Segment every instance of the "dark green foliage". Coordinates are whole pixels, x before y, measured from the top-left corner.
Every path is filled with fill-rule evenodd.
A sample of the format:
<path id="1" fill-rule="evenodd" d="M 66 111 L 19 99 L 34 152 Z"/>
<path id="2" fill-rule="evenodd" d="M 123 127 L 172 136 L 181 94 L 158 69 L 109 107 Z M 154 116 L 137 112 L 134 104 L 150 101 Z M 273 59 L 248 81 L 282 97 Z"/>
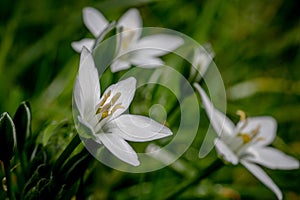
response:
<path id="1" fill-rule="evenodd" d="M 2 113 L 0 117 L 0 160 L 7 163 L 13 157 L 16 140 L 15 127 L 13 122 L 11 118 L 8 113 Z"/>

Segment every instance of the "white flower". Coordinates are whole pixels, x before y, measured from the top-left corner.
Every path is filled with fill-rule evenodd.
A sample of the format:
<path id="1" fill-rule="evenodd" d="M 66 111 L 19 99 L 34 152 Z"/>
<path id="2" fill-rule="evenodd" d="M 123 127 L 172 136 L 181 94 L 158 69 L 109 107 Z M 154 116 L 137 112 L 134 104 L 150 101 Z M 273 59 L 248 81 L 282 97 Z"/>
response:
<path id="1" fill-rule="evenodd" d="M 241 119 L 236 126 L 235 126 L 231 120 L 226 117 L 223 113 L 214 108 L 214 107 L 204 91 L 196 82 L 194 85 L 201 95 L 203 106 L 206 111 L 212 125 L 218 136 L 215 140 L 216 150 L 225 160 L 235 165 L 240 162 L 243 165 L 255 176 L 275 193 L 278 199 L 282 199 L 282 194 L 280 190 L 267 174 L 258 166 L 260 165 L 272 169 L 295 169 L 299 168 L 299 161 L 274 148 L 267 146 L 274 140 L 276 133 L 276 128 L 277 124 L 274 118 L 266 116 L 246 118 L 244 113 L 242 111 L 238 111 L 238 113 L 241 117 Z"/>
<path id="2" fill-rule="evenodd" d="M 121 30 L 119 40 L 119 51 L 117 56 L 117 60 L 111 65 L 111 70 L 114 72 L 130 68 L 131 64 L 141 67 L 147 68 L 160 66 L 165 63 L 158 57 L 166 54 L 174 50 L 184 43 L 180 37 L 167 34 L 158 34 L 142 37 L 141 38 L 142 30 L 142 20 L 138 10 L 136 9 L 130 9 L 121 17 L 117 25 Z"/>
<path id="3" fill-rule="evenodd" d="M 99 11 L 94 8 L 90 7 L 85 7 L 82 12 L 83 12 L 83 21 L 85 25 L 95 38 L 98 38 L 102 33 L 108 25 L 109 23 L 106 19 Z M 90 52 L 93 49 L 96 41 L 96 39 L 90 38 L 85 38 L 79 41 L 73 42 L 72 41 L 71 45 L 74 50 L 79 53 L 81 52 L 83 47 L 86 47 Z"/>
<path id="4" fill-rule="evenodd" d="M 199 82 L 200 80 L 205 74 L 208 69 L 208 68 L 212 61 L 214 56 L 214 53 L 212 49 L 210 44 L 206 44 L 204 47 L 206 48 L 200 47 L 202 48 L 196 48 L 194 51 L 193 60 L 191 70 L 190 77 L 194 78 L 194 82 Z"/>
<path id="5" fill-rule="evenodd" d="M 83 48 L 81 55 L 79 71 L 77 76 L 73 95 L 74 95 L 75 120 L 78 120 L 77 127 L 81 136 L 85 138 L 91 138 L 98 143 L 103 145 L 113 154 L 121 160 L 135 166 L 139 165 L 137 154 L 125 140 L 137 142 L 150 141 L 172 135 L 172 132 L 165 126 L 154 121 L 147 117 L 136 115 L 126 114 L 122 114 L 129 106 L 134 96 L 136 88 L 136 80 L 132 77 L 109 86 L 100 99 L 100 87 L 98 71 L 96 69 L 92 55 L 86 48 Z"/>
<path id="6" fill-rule="evenodd" d="M 157 67 L 162 65 L 165 63 L 158 57 L 164 55 L 174 50 L 184 43 L 180 37 L 167 34 L 158 34 L 142 37 L 141 38 L 142 30 L 142 20 L 139 11 L 133 8 L 127 11 L 119 20 L 117 24 L 117 27 L 120 32 L 117 37 L 117 47 L 116 58 L 111 65 L 112 72 L 116 72 L 121 70 L 128 69 L 132 65 L 148 68 L 153 67 Z M 108 25 L 108 22 L 99 11 L 93 8 L 88 7 L 83 9 L 83 19 L 85 24 L 95 37 L 96 38 L 103 32 Z M 83 46 L 86 46 L 91 52 L 95 45 L 95 39 L 84 39 L 77 42 L 73 42 L 72 45 L 73 49 L 80 53 Z"/>

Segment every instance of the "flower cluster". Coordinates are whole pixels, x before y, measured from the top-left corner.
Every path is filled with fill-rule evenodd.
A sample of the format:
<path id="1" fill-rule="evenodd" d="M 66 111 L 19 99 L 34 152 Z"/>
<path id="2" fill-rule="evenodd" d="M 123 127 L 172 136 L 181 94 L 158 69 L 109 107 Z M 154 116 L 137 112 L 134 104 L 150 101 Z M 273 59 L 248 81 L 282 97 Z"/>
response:
<path id="1" fill-rule="evenodd" d="M 231 120 L 224 111 L 227 103 L 223 81 L 213 60 L 215 54 L 210 44 L 200 45 L 193 39 L 181 33 L 167 29 L 154 27 L 144 28 L 141 16 L 138 9 L 132 7 L 115 21 L 107 19 L 103 14 L 93 7 L 85 7 L 82 11 L 84 24 L 91 36 L 71 43 L 71 47 L 80 55 L 76 79 L 65 77 L 73 66 L 66 62 L 66 68 L 55 78 L 44 69 L 39 71 L 39 78 L 22 89 L 12 87 L 12 94 L 3 93 L 2 98 L 7 103 L 7 99 L 28 97 L 31 92 L 26 91 L 37 83 L 37 89 L 33 94 L 35 104 L 46 106 L 48 112 L 42 112 L 34 122 L 29 102 L 22 102 L 13 116 L 4 111 L 0 116 L 0 199 L 23 199 L 30 200 L 55 198 L 59 200 L 64 199 L 129 199 L 136 198 L 143 199 L 143 195 L 151 195 L 145 198 L 173 199 L 184 198 L 210 198 L 216 194 L 240 200 L 238 191 L 203 180 L 226 165 L 243 167 L 264 185 L 270 194 L 280 200 L 284 198 L 284 194 L 276 183 L 264 169 L 278 170 L 288 170 L 299 169 L 299 160 L 283 152 L 279 142 L 284 143 L 276 133 L 281 121 L 269 116 L 247 116 L 244 111 L 238 109 L 236 120 Z M 21 4 L 13 15 L 6 11 L 4 20 L 9 19 L 7 29 L 3 33 L 5 43 L 1 44 L 0 62 L 4 66 L 14 60 L 7 56 L 14 48 L 14 41 L 18 42 L 17 37 L 24 27 L 23 23 L 17 23 L 24 10 Z M 39 40 L 15 61 L 16 65 L 24 63 L 18 70 L 8 69 L 8 78 L 4 77 L 4 84 L 14 76 L 26 80 L 27 74 L 34 70 L 43 55 L 51 49 L 47 47 L 33 58 L 26 58 L 41 49 L 43 40 Z M 243 83 L 233 87 L 235 94 L 248 94 L 254 91 L 264 91 L 256 81 L 266 83 L 259 78 L 255 81 L 247 81 L 248 87 Z M 60 23 L 48 34 L 42 34 L 52 44 L 59 42 L 68 34 L 57 34 L 61 27 Z M 203 6 L 204 15 L 195 17 L 201 22 L 213 18 L 218 4 L 214 3 L 208 6 Z M 145 173 L 160 169 L 169 166 L 163 172 L 148 176 L 142 176 L 140 180 L 134 180 L 137 176 L 132 174 L 118 173 L 114 170 L 138 173 Z M 209 26 L 199 27 L 199 32 L 193 32 L 202 39 L 208 35 Z M 70 114 L 70 103 L 65 105 L 64 99 L 69 98 L 72 89 L 72 105 L 73 119 L 63 116 Z M 203 120 L 209 126 L 207 132 L 202 125 L 202 118 L 200 109 L 204 110 L 208 120 Z M 295 88 L 292 81 L 286 84 L 284 80 L 280 80 L 284 88 Z M 289 49 L 291 42 L 284 46 L 280 45 L 280 50 Z M 44 119 L 56 115 L 61 121 Z M 53 81 L 44 92 L 40 93 L 50 80 Z M 113 170 L 94 162 L 95 158 Z M 208 155 L 210 150 L 215 151 L 204 160 L 203 152 Z M 198 141 L 203 141 L 197 157 Z M 187 194 L 183 192 L 192 187 L 198 187 Z M 186 15 L 184 19 L 194 16 L 198 11 Z M 121 10 L 129 2 L 117 6 Z M 177 16 L 182 16 L 187 9 L 183 9 Z M 37 22 L 43 22 L 52 18 L 46 17 Z M 44 77 L 47 77 L 45 84 L 40 84 Z M 6 72 L 6 68 L 0 66 L 0 71 Z M 291 149 L 299 144 L 293 141 Z M 297 192 L 296 183 L 291 188 Z M 77 26 L 70 26 L 69 33 Z M 233 179 L 227 173 L 225 179 Z M 159 187 L 166 183 L 171 183 L 166 187 Z M 33 127 L 42 122 L 42 127 Z M 105 185 L 98 191 L 98 185 Z M 221 31 L 222 36 L 229 33 Z M 145 7 L 149 11 L 153 6 Z M 216 42 L 216 36 L 210 37 Z M 171 169 L 173 173 L 164 173 Z M 31 14 L 28 18 L 36 19 Z M 34 114 L 41 109 L 34 109 Z M 268 87 L 272 81 L 267 80 Z M 15 104 L 14 100 L 7 105 Z M 68 86 L 74 82 L 73 88 Z M 205 162 L 213 160 L 209 165 Z M 176 181 L 184 177 L 184 181 Z M 233 170 L 231 167 L 223 170 Z M 2 88 L 9 88 L 5 84 Z M 154 176 L 156 181 L 151 182 Z M 0 106 L 1 110 L 6 104 Z M 238 180 L 233 176 L 234 182 Z M 27 67 L 32 64 L 33 68 Z"/>
<path id="2" fill-rule="evenodd" d="M 120 81 L 109 86 L 101 96 L 99 76 L 92 53 L 108 32 L 114 28 L 117 32 L 117 40 L 113 60 L 110 66 L 112 73 L 127 69 L 133 66 L 148 68 L 158 67 L 164 64 L 163 60 L 159 57 L 171 52 L 181 46 L 183 41 L 180 37 L 166 34 L 159 34 L 142 37 L 142 22 L 138 9 L 130 9 L 116 22 L 110 22 L 96 9 L 88 7 L 83 9 L 83 22 L 96 39 L 87 38 L 72 43 L 73 50 L 81 53 L 79 70 L 73 94 L 76 125 L 82 140 L 91 139 L 106 148 L 119 159 L 134 166 L 138 166 L 140 162 L 136 153 L 127 141 L 139 142 L 150 141 L 167 137 L 173 134 L 169 128 L 147 117 L 129 114 L 123 114 L 129 107 L 134 97 L 136 86 L 136 79 L 132 77 Z M 221 112 L 215 108 L 204 91 L 198 83 L 208 69 L 214 55 L 212 49 L 206 54 L 204 49 L 196 48 L 193 53 L 193 59 L 188 80 L 193 82 L 201 97 L 203 107 L 206 111 L 209 119 L 217 135 L 214 141 L 217 153 L 227 162 L 236 165 L 240 163 L 247 168 L 250 172 L 275 193 L 278 199 L 282 199 L 282 194 L 279 188 L 259 165 L 272 169 L 299 169 L 299 161 L 270 146 L 275 137 L 277 124 L 275 119 L 269 116 L 253 117 L 247 118 L 243 111 L 236 112 L 240 116 L 240 120 L 236 125 Z"/>

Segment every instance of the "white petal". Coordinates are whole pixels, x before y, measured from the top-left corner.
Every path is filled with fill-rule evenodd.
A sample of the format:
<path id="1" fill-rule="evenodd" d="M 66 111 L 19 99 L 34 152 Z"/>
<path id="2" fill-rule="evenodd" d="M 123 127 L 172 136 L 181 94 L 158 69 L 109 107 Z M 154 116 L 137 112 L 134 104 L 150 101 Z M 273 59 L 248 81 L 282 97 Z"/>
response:
<path id="1" fill-rule="evenodd" d="M 111 67 L 111 70 L 113 73 L 116 72 L 130 68 L 131 64 L 127 61 L 124 61 L 120 59 L 117 60 L 112 63 L 110 69 Z"/>
<path id="2" fill-rule="evenodd" d="M 80 59 L 80 65 L 78 75 L 76 79 L 76 88 L 74 92 L 74 97 L 77 98 L 83 98 L 81 99 L 75 99 L 75 102 L 81 105 L 78 109 L 83 109 L 79 111 L 83 115 L 88 115 L 95 114 L 95 109 L 100 97 L 100 86 L 98 72 L 95 66 L 93 58 L 91 53 L 85 48 L 83 48 Z M 79 92 L 81 94 L 75 94 Z"/>
<path id="3" fill-rule="evenodd" d="M 105 29 L 108 24 L 108 22 L 102 14 L 102 13 L 97 10 L 97 9 L 90 7 L 85 7 L 83 10 L 83 19 L 84 23 L 86 26 L 95 37 L 98 37 L 103 30 Z"/>
<path id="4" fill-rule="evenodd" d="M 257 141 L 252 145 L 264 146 L 269 144 L 272 143 L 276 135 L 277 124 L 275 119 L 272 117 L 267 116 L 263 116 L 261 117 L 256 117 L 250 118 L 252 117 L 247 118 L 247 126 L 240 131 L 243 133 L 250 133 L 254 130 L 258 128 L 259 128 L 259 131 L 257 135 L 256 134 Z M 242 126 L 243 122 L 239 122 L 237 125 L 237 129 Z"/>
<path id="5" fill-rule="evenodd" d="M 218 138 L 217 139 L 216 137 L 215 142 L 216 149 L 219 155 L 221 156 L 227 161 L 235 165 L 238 164 L 239 160 L 238 158 L 232 151 L 223 141 Z"/>
<path id="6" fill-rule="evenodd" d="M 264 184 L 276 194 L 277 198 L 281 200 L 282 198 L 282 194 L 280 190 L 277 186 L 267 174 L 258 166 L 254 164 L 250 163 L 246 161 L 241 160 L 241 162 L 252 174 Z"/>
<path id="7" fill-rule="evenodd" d="M 164 62 L 159 58 L 149 56 L 146 54 L 143 55 L 142 52 L 137 53 L 139 54 L 133 54 L 135 55 L 130 58 L 130 61 L 133 65 L 144 68 L 153 68 L 160 67 L 164 65 Z"/>
<path id="8" fill-rule="evenodd" d="M 138 166 L 140 163 L 139 161 L 136 153 L 126 141 L 119 136 L 115 134 L 105 133 L 100 133 L 102 134 L 97 134 L 97 137 L 109 151 L 121 160 L 134 166 Z"/>
<path id="9" fill-rule="evenodd" d="M 78 116 L 78 120 L 79 124 L 77 124 L 77 127 L 76 127 L 78 131 L 80 136 L 84 138 L 95 138 L 95 133 L 93 128 L 85 119 L 80 116 Z"/>
<path id="10" fill-rule="evenodd" d="M 140 14 L 138 10 L 134 8 L 131 8 L 119 19 L 118 24 L 120 26 L 122 26 L 130 28 L 141 28 L 142 26 L 142 20 Z"/>
<path id="11" fill-rule="evenodd" d="M 103 96 L 110 91 L 111 91 L 111 95 L 110 96 L 107 100 L 107 102 L 110 102 L 111 98 L 112 98 L 118 93 L 122 94 L 121 95 L 115 103 L 114 105 L 121 104 L 122 108 L 117 109 L 117 110 L 112 114 L 110 119 L 112 119 L 118 116 L 124 112 L 128 108 L 132 101 L 135 93 L 136 87 L 136 79 L 132 77 L 127 78 L 127 79 L 120 81 L 119 82 L 108 87 L 104 93 Z"/>
<path id="12" fill-rule="evenodd" d="M 119 20 L 118 23 L 118 27 L 122 27 L 124 32 L 122 37 L 128 38 L 129 35 L 133 36 L 132 41 L 136 41 L 140 36 L 141 34 L 142 20 L 140 14 L 138 10 L 134 8 L 131 8 L 133 9 L 129 9 Z M 133 32 L 129 31 L 132 30 Z"/>
<path id="13" fill-rule="evenodd" d="M 82 39 L 82 40 L 74 42 L 71 43 L 72 48 L 77 52 L 80 53 L 82 51 L 83 47 L 85 47 L 90 51 L 92 51 L 95 41 L 94 39 Z"/>
<path id="14" fill-rule="evenodd" d="M 208 46 L 205 50 L 203 47 L 199 48 L 196 48 L 194 51 L 194 56 L 191 71 L 191 76 L 195 76 L 195 74 L 197 74 L 195 79 L 199 81 L 205 74 L 209 66 L 213 59 L 214 55 L 214 53 L 211 48 L 210 45 L 205 45 Z"/>
<path id="15" fill-rule="evenodd" d="M 298 169 L 299 167 L 299 161 L 290 156 L 289 156 L 278 150 L 274 148 L 268 147 L 252 147 L 247 150 L 251 153 L 251 154 L 243 159 L 262 165 L 271 169 L 286 169 L 284 170 L 293 169 Z"/>
<path id="16" fill-rule="evenodd" d="M 74 106 L 73 104 L 74 110 L 75 108 L 77 112 L 78 110 L 79 115 L 83 116 L 84 110 L 84 99 L 82 95 L 83 95 L 83 94 L 79 81 L 78 76 L 75 81 L 73 94 Z"/>
<path id="17" fill-rule="evenodd" d="M 162 124 L 159 123 L 155 121 L 150 118 L 138 115 L 125 114 L 116 118 L 108 123 L 105 128 L 105 132 L 110 132 L 114 134 L 118 134 L 118 135 L 126 140 L 131 141 L 137 142 L 150 141 L 166 137 L 172 135 L 172 134 L 171 130 Z"/>
<path id="18" fill-rule="evenodd" d="M 194 87 L 198 90 L 202 99 L 202 104 L 214 129 L 219 136 L 222 137 L 222 134 L 226 134 L 226 136 L 233 136 L 235 128 L 235 127 L 231 120 L 227 118 L 224 114 L 216 109 L 215 109 L 213 105 L 204 91 L 198 83 L 194 83 Z"/>
<path id="19" fill-rule="evenodd" d="M 157 34 L 155 35 L 147 36 L 140 39 L 137 43 L 135 49 L 140 50 L 147 50 L 146 54 L 153 56 L 161 56 L 170 52 L 171 52 L 176 49 L 183 44 L 183 39 L 177 36 L 170 35 L 164 34 Z"/>

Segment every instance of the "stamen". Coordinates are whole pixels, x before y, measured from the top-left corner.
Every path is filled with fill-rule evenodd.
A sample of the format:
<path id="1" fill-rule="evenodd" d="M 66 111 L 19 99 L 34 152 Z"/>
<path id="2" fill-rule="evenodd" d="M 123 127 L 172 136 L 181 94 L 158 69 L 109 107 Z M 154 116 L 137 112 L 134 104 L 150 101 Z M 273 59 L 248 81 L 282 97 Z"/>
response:
<path id="1" fill-rule="evenodd" d="M 101 117 L 100 121 L 101 120 L 107 117 L 108 115 L 108 111 L 106 111 L 102 113 Z"/>
<path id="2" fill-rule="evenodd" d="M 260 123 L 258 126 L 257 124 L 257 127 L 253 130 L 251 132 L 252 137 L 256 136 L 259 132 L 260 127 Z"/>
<path id="3" fill-rule="evenodd" d="M 121 94 L 119 91 L 118 93 L 117 93 L 112 97 L 111 101 L 111 105 L 114 105 L 119 98 L 120 98 Z"/>
<path id="4" fill-rule="evenodd" d="M 246 116 L 245 112 L 241 110 L 237 110 L 236 114 L 239 116 L 240 116 L 240 121 L 245 121 L 246 120 Z"/>
<path id="5" fill-rule="evenodd" d="M 242 124 L 240 128 L 239 129 L 240 132 L 242 132 L 242 130 L 246 127 L 248 123 L 245 112 L 241 110 L 237 110 L 236 114 L 240 116 L 240 122 L 242 122 Z"/>
<path id="6" fill-rule="evenodd" d="M 242 139 L 244 144 L 249 143 L 252 139 L 253 138 L 249 135 L 245 133 L 245 134 L 240 133 L 239 135 Z"/>
<path id="7" fill-rule="evenodd" d="M 107 104 L 102 107 L 100 106 L 97 110 L 96 114 L 103 113 L 104 112 L 108 112 L 108 111 L 111 107 L 111 105 L 109 104 Z"/>
<path id="8" fill-rule="evenodd" d="M 111 94 L 111 90 L 108 91 L 108 92 L 104 94 L 103 100 L 100 102 L 99 107 L 102 107 L 110 96 Z"/>
<path id="9" fill-rule="evenodd" d="M 263 137 L 260 137 L 255 140 L 256 142 L 261 141 L 267 140 Z"/>
<path id="10" fill-rule="evenodd" d="M 111 114 L 112 114 L 118 109 L 124 109 L 124 108 L 120 102 L 119 104 L 115 105 L 112 109 L 110 113 Z"/>

